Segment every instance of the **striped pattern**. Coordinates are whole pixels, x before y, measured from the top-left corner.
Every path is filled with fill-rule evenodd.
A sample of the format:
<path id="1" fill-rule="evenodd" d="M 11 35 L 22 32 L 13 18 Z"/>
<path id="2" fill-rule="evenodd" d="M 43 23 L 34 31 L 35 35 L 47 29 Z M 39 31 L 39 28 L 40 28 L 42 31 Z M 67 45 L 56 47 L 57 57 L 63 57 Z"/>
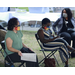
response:
<path id="1" fill-rule="evenodd" d="M 61 38 L 54 40 L 54 41 L 42 44 L 41 42 L 41 47 L 46 50 L 54 50 L 58 49 L 59 51 L 60 56 L 63 63 L 67 61 L 69 56 L 68 55 L 68 48 L 67 47 L 68 43 L 63 39 L 59 39 Z M 44 34 L 44 38 L 47 39 L 51 39 L 53 37 L 51 32 L 48 32 L 51 30 L 45 31 L 47 30 L 42 29 Z"/>

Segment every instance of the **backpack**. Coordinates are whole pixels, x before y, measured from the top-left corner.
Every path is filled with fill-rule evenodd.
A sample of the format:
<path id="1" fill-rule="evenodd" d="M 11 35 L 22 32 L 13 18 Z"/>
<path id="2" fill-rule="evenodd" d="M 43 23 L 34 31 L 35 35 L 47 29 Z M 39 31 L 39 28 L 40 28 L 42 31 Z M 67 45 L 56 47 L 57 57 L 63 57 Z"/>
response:
<path id="1" fill-rule="evenodd" d="M 56 67 L 55 64 L 55 59 L 53 58 L 45 58 L 44 63 L 46 68 L 47 67 Z"/>

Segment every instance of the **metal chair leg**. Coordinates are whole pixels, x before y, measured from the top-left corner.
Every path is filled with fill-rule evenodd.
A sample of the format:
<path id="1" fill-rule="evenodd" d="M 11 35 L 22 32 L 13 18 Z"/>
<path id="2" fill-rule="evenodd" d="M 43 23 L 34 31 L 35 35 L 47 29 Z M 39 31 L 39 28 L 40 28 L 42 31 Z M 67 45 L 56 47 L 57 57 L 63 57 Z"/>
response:
<path id="1" fill-rule="evenodd" d="M 52 55 L 54 56 L 56 62 L 57 62 L 58 67 L 59 65 L 59 64 L 54 54 Z"/>
<path id="2" fill-rule="evenodd" d="M 21 66 L 25 67 L 24 64 L 24 62 L 23 62 L 18 66 L 21 67 Z"/>
<path id="3" fill-rule="evenodd" d="M 49 59 L 53 54 L 54 56 L 54 54 L 57 50 L 54 51 L 50 53 L 46 56 L 44 50 L 39 50 L 42 51 L 45 57 L 45 58 L 42 59 L 39 63 L 40 65 L 40 63 L 43 64 L 44 62 L 43 63 L 44 60 L 44 59 L 48 57 Z M 54 57 L 58 65 L 59 65 L 57 60 L 56 57 Z M 41 62 L 42 62 L 42 63 L 41 63 Z"/>
<path id="4" fill-rule="evenodd" d="M 0 50 L 0 51 L 3 57 L 4 57 L 4 55 L 2 51 L 2 47 Z"/>
<path id="5" fill-rule="evenodd" d="M 46 56 L 44 52 L 44 50 L 42 51 L 46 59 Z"/>

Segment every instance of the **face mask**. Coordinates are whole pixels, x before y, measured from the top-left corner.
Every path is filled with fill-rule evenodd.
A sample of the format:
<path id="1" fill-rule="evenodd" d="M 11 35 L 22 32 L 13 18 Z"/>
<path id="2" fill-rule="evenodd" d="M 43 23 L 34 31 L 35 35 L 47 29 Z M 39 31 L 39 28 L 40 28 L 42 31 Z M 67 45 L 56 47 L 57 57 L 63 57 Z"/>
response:
<path id="1" fill-rule="evenodd" d="M 45 25 L 44 29 L 47 30 L 51 27 L 48 26 L 47 28 Z"/>
<path id="2" fill-rule="evenodd" d="M 50 29 L 50 26 L 46 27 Z"/>
<path id="3" fill-rule="evenodd" d="M 67 18 L 65 17 L 67 17 L 67 13 L 63 13 L 63 17 Z"/>
<path id="4" fill-rule="evenodd" d="M 17 26 L 19 27 L 15 27 L 15 30 L 19 31 L 20 29 L 20 25 Z"/>

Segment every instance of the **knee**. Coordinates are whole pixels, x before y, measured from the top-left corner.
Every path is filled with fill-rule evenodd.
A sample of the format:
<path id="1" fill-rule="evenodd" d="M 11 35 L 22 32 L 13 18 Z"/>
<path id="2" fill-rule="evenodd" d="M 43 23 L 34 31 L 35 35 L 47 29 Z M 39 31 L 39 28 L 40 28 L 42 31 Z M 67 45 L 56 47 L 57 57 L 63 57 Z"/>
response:
<path id="1" fill-rule="evenodd" d="M 63 37 L 66 37 L 64 38 L 71 39 L 71 35 L 69 34 L 68 36 L 68 34 Z"/>
<path id="2" fill-rule="evenodd" d="M 69 33 L 65 32 L 64 32 L 60 34 L 60 36 L 68 39 L 71 39 L 71 35 Z"/>

